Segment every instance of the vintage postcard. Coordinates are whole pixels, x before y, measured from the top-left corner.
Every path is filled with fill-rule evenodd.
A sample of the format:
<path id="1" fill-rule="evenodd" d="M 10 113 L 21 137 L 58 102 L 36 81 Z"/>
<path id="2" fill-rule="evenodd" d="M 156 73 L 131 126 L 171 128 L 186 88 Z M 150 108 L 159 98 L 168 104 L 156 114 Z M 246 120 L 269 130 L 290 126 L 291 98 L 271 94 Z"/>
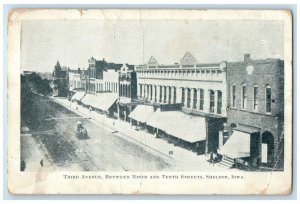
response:
<path id="1" fill-rule="evenodd" d="M 16 9 L 9 12 L 8 23 L 8 189 L 13 194 L 181 194 L 258 195 L 287 194 L 291 193 L 292 173 L 292 14 L 287 10 L 161 10 L 89 9 Z"/>

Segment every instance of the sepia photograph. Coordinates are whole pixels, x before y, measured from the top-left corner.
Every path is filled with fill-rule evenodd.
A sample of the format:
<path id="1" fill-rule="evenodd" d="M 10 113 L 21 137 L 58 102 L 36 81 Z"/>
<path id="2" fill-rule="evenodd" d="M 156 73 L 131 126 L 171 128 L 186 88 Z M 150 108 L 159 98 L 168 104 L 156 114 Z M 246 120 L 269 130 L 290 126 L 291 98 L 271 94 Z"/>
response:
<path id="1" fill-rule="evenodd" d="M 292 95 L 291 75 L 292 71 L 291 36 L 291 17 L 289 11 L 277 10 L 236 11 L 166 10 L 37 10 L 12 10 L 8 21 L 9 58 L 8 87 L 14 91 L 8 95 L 9 107 L 9 130 L 14 129 L 9 136 L 9 154 L 18 155 L 9 161 L 9 177 L 22 176 L 35 177 L 34 186 L 15 185 L 16 178 L 9 179 L 14 193 L 117 193 L 200 194 L 207 193 L 230 194 L 254 194 L 263 192 L 273 194 L 289 193 L 291 187 Z M 55 190 L 55 182 L 75 183 L 85 189 L 72 188 L 68 190 Z M 115 185 L 134 186 L 130 180 L 148 184 L 143 188 L 137 191 Z M 174 190 L 171 183 L 186 186 L 185 191 Z M 224 184 L 236 182 L 236 187 L 231 190 L 225 190 Z M 95 189 L 87 180 L 93 180 L 103 187 Z M 198 186 L 207 183 L 211 186 L 205 190 Z M 251 182 L 258 183 L 252 190 L 249 186 Z M 163 183 L 168 183 L 163 187 L 155 189 Z M 35 185 L 43 185 L 42 191 Z"/>

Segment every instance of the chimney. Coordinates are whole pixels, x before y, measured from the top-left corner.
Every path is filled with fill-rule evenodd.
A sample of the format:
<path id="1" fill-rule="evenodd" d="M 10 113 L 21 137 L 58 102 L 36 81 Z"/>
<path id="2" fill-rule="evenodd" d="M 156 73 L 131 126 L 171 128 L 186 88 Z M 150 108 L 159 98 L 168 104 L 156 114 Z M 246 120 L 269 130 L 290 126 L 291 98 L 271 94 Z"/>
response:
<path id="1" fill-rule="evenodd" d="M 249 62 L 251 60 L 250 55 L 251 54 L 244 54 L 244 62 Z"/>

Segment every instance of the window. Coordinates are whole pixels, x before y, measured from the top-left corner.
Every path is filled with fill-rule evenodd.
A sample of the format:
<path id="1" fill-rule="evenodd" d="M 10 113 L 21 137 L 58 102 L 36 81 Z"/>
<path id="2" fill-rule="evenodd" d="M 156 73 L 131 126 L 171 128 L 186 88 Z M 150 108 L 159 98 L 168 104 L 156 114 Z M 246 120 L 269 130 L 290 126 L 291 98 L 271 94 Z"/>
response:
<path id="1" fill-rule="evenodd" d="M 220 91 L 217 92 L 218 94 L 217 98 L 218 96 L 217 101 L 217 113 L 220 114 L 222 113 L 222 92 Z"/>
<path id="2" fill-rule="evenodd" d="M 157 102 L 157 86 L 154 86 L 154 92 L 155 102 Z"/>
<path id="3" fill-rule="evenodd" d="M 142 97 L 142 85 L 140 83 L 139 87 L 140 85 L 140 97 Z M 122 92 L 122 91 L 121 90 L 121 92 Z M 122 95 L 122 94 L 121 93 L 121 95 Z"/>
<path id="4" fill-rule="evenodd" d="M 267 85 L 266 88 L 266 111 L 267 113 L 271 113 L 271 106 L 272 100 L 271 96 L 272 97 L 271 93 L 271 89 L 270 85 Z"/>
<path id="5" fill-rule="evenodd" d="M 146 93 L 145 95 L 146 91 L 146 85 L 143 85 L 143 98 L 145 98 L 145 97 Z"/>
<path id="6" fill-rule="evenodd" d="M 187 91 L 187 108 L 190 108 L 191 106 L 190 102 L 191 104 L 191 89 L 188 88 Z"/>
<path id="7" fill-rule="evenodd" d="M 166 103 L 166 86 L 164 86 L 164 97 L 163 95 L 164 99 L 163 97 L 163 103 Z"/>
<path id="8" fill-rule="evenodd" d="M 236 107 L 236 85 L 232 85 L 232 91 L 231 95 L 232 97 L 231 98 L 232 102 L 231 103 L 232 107 Z"/>
<path id="9" fill-rule="evenodd" d="M 160 88 L 159 101 L 160 102 L 162 102 L 162 86 L 159 86 Z"/>
<path id="10" fill-rule="evenodd" d="M 185 106 L 185 90 L 186 89 L 182 88 L 182 98 L 181 102 L 183 107 Z"/>
<path id="11" fill-rule="evenodd" d="M 256 111 L 258 110 L 258 87 L 256 86 L 254 86 L 253 93 L 253 103 L 254 101 L 253 106 L 253 110 Z"/>
<path id="12" fill-rule="evenodd" d="M 150 85 L 150 100 L 152 100 L 152 96 L 153 90 L 152 85 Z"/>
<path id="13" fill-rule="evenodd" d="M 197 109 L 197 89 L 193 89 L 194 91 L 193 104 L 193 109 Z"/>
<path id="14" fill-rule="evenodd" d="M 242 85 L 242 89 L 241 92 L 242 90 L 241 96 L 242 94 L 242 109 L 246 109 L 246 85 Z"/>
<path id="15" fill-rule="evenodd" d="M 123 96 L 127 97 L 128 95 L 127 90 L 128 92 L 127 87 L 127 85 L 124 85 L 124 89 L 125 95 Z"/>
<path id="16" fill-rule="evenodd" d="M 173 101 L 174 105 L 176 102 L 176 87 L 173 87 L 174 94 L 173 95 L 174 99 L 173 97 Z"/>
<path id="17" fill-rule="evenodd" d="M 210 93 L 210 113 L 214 113 L 215 103 L 215 92 L 211 90 Z"/>
<path id="18" fill-rule="evenodd" d="M 168 87 L 168 91 L 169 89 L 168 94 L 168 103 L 171 103 L 171 96 L 172 92 L 171 87 Z"/>
<path id="19" fill-rule="evenodd" d="M 126 96 L 130 98 L 131 96 L 131 87 L 129 83 L 128 88 L 128 96 Z"/>
<path id="20" fill-rule="evenodd" d="M 202 89 L 200 89 L 200 105 L 199 109 L 201 110 L 205 109 L 203 108 L 204 104 L 204 90 Z"/>

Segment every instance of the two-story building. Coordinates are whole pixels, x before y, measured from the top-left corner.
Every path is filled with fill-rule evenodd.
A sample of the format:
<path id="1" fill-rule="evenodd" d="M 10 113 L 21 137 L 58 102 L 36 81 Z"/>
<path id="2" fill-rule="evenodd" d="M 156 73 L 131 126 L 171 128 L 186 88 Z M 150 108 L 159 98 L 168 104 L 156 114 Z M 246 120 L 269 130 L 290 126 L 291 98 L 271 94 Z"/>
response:
<path id="1" fill-rule="evenodd" d="M 130 122 L 130 118 L 128 116 L 136 106 L 137 105 L 136 101 L 137 97 L 137 78 L 136 73 L 134 70 L 134 66 L 132 65 L 124 64 L 118 72 L 119 89 L 118 96 L 119 94 L 118 103 L 118 115 L 119 119 L 124 120 Z"/>
<path id="2" fill-rule="evenodd" d="M 203 63 L 198 63 L 194 56 L 187 52 L 179 63 L 165 65 L 159 64 L 155 58 L 151 57 L 147 64 L 136 66 L 137 78 L 138 85 L 137 90 L 138 98 L 141 104 L 129 115 L 139 123 L 148 127 L 152 131 L 159 135 L 165 135 L 173 141 L 177 141 L 180 145 L 208 153 L 214 151 L 215 153 L 223 136 L 223 125 L 226 121 L 227 94 L 226 71 L 227 66 L 226 62 L 205 64 Z"/>
<path id="3" fill-rule="evenodd" d="M 123 64 L 110 63 L 104 60 L 98 60 L 92 57 L 88 61 L 89 65 L 87 70 L 83 71 L 79 70 L 71 70 L 69 74 L 69 78 L 71 86 L 70 91 L 72 94 L 72 100 L 75 100 L 79 103 L 93 110 L 105 113 L 110 116 L 119 117 L 118 106 L 118 99 L 121 93 L 122 97 L 123 95 L 122 89 L 120 90 L 119 76 L 121 69 L 126 67 L 130 69 L 126 71 L 133 71 L 134 67 L 133 65 Z M 135 93 L 134 89 L 131 93 Z"/>
<path id="4" fill-rule="evenodd" d="M 234 160 L 251 167 L 261 166 L 278 168 L 279 169 L 283 167 L 284 127 L 284 61 L 277 59 L 254 60 L 250 58 L 250 54 L 244 54 L 244 61 L 238 62 L 232 62 L 227 64 L 227 99 L 228 109 L 227 114 L 228 118 L 227 123 L 229 135 L 224 137 L 224 146 L 220 148 L 219 153 L 229 160 Z"/>

